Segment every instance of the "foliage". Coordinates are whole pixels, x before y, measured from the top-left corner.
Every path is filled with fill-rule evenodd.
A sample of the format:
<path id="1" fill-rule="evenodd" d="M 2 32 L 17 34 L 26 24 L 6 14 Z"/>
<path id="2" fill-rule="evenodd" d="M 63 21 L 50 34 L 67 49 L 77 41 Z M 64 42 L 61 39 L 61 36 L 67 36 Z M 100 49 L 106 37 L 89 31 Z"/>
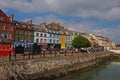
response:
<path id="1" fill-rule="evenodd" d="M 76 48 L 80 48 L 83 47 L 84 48 L 92 46 L 91 45 L 88 39 L 80 35 L 76 36 L 72 41 L 72 46 Z"/>
<path id="2" fill-rule="evenodd" d="M 96 42 L 93 46 L 93 47 L 98 48 L 99 46 L 98 42 L 97 44 Z"/>

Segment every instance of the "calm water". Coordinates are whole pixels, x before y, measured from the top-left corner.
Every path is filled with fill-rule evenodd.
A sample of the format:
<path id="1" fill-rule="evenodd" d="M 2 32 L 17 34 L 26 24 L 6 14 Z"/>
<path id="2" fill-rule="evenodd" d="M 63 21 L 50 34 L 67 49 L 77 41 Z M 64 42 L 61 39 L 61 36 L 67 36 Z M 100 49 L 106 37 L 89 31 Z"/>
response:
<path id="1" fill-rule="evenodd" d="M 120 80 L 120 61 L 112 61 L 112 62 L 104 64 L 104 65 L 99 66 L 92 69 L 88 69 L 84 71 L 80 71 L 73 73 L 66 75 L 68 76 L 61 77 L 57 79 L 54 80 Z"/>

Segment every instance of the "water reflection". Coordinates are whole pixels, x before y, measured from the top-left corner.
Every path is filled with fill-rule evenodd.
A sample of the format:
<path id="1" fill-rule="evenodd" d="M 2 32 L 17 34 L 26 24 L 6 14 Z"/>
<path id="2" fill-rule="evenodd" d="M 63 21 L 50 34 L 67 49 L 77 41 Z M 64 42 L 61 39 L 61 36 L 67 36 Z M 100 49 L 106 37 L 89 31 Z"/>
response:
<path id="1" fill-rule="evenodd" d="M 120 62 L 111 62 L 97 67 L 95 67 L 91 69 L 87 69 L 83 71 L 79 71 L 74 73 L 72 73 L 67 76 L 61 77 L 54 80 L 120 80 Z"/>

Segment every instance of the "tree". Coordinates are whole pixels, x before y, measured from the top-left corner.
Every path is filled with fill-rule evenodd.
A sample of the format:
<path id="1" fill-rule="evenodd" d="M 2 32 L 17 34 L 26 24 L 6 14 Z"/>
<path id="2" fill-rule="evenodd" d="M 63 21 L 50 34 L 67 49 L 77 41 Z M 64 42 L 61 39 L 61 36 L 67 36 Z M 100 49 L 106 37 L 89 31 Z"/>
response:
<path id="1" fill-rule="evenodd" d="M 97 44 L 96 42 L 94 45 L 93 43 L 93 47 L 98 48 L 99 46 L 98 42 Z"/>
<path id="2" fill-rule="evenodd" d="M 82 48 L 80 47 L 86 48 L 91 46 L 91 45 L 88 39 L 80 35 L 76 36 L 72 41 L 72 46 L 76 48 Z"/>

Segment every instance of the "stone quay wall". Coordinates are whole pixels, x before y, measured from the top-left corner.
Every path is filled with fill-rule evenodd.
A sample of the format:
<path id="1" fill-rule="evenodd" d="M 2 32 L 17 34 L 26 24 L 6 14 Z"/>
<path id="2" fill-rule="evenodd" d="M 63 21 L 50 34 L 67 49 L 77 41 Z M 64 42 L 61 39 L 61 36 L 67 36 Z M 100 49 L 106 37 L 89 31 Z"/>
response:
<path id="1" fill-rule="evenodd" d="M 82 70 L 80 69 L 86 68 L 93 65 L 97 65 L 98 63 L 107 61 L 108 60 L 112 59 L 116 57 L 114 54 L 115 53 L 109 52 L 100 52 L 98 53 L 82 54 L 81 52 L 79 55 L 79 53 L 75 55 L 67 56 L 61 56 L 53 58 L 34 59 L 32 60 L 16 61 L 8 62 L 4 62 L 0 64 L 0 80 L 3 79 L 4 79 L 4 80 L 8 78 L 12 80 L 34 80 L 40 78 L 42 80 L 42 78 L 48 78 L 47 80 L 51 79 L 52 78 L 58 77 L 62 75 L 68 75 L 70 72 L 75 71 Z"/>

